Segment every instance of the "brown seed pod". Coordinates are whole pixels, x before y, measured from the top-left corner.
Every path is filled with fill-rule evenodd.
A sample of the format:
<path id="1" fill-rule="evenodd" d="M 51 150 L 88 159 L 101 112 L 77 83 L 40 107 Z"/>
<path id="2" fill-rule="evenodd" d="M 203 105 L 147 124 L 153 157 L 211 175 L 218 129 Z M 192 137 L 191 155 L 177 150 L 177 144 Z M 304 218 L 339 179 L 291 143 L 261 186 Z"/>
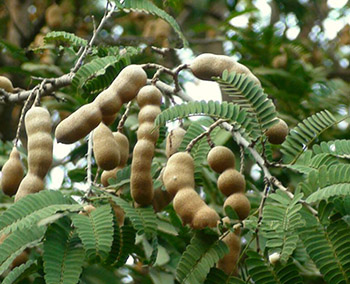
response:
<path id="1" fill-rule="evenodd" d="M 166 154 L 167 158 L 168 158 L 175 153 L 176 153 L 182 142 L 183 138 L 187 131 L 180 127 L 177 127 L 169 132 L 166 139 Z"/>
<path id="2" fill-rule="evenodd" d="M 228 56 L 211 54 L 209 53 L 205 53 L 196 57 L 189 67 L 195 76 L 200 79 L 205 80 L 210 80 L 214 77 L 221 77 L 224 70 L 228 70 L 230 72 L 235 71 L 235 72 L 244 74 L 250 77 L 256 84 L 260 86 L 261 84 L 257 77 L 255 77 L 249 69 L 245 66 L 239 63 L 230 57 Z"/>
<path id="3" fill-rule="evenodd" d="M 240 254 L 241 244 L 239 236 L 232 232 L 229 232 L 222 240 L 229 248 L 229 253 L 219 260 L 218 264 L 218 268 L 222 270 L 228 275 L 230 275 L 235 272 L 237 267 L 236 267 L 238 259 Z"/>
<path id="4" fill-rule="evenodd" d="M 44 189 L 44 183 L 43 179 L 29 172 L 23 179 L 20 184 L 19 188 L 15 196 L 15 202 L 16 202 L 23 197 L 27 196 L 25 195 L 36 193 Z"/>
<path id="5" fill-rule="evenodd" d="M 95 159 L 98 166 L 102 169 L 107 170 L 111 170 L 115 168 L 119 165 L 120 159 L 120 155 L 117 142 L 116 142 L 112 132 L 105 124 L 101 122 L 98 127 L 94 130 L 93 135 L 93 150 Z"/>
<path id="6" fill-rule="evenodd" d="M 186 152 L 179 152 L 171 156 L 164 171 L 163 178 L 164 185 L 171 196 L 175 195 L 173 205 L 176 212 L 182 220 L 183 224 L 188 224 L 196 229 L 202 229 L 206 227 L 215 227 L 219 219 L 218 215 L 215 211 L 208 207 L 206 203 L 202 200 L 198 194 L 194 189 L 194 161 L 190 154 Z M 201 214 L 196 214 L 201 211 Z"/>
<path id="7" fill-rule="evenodd" d="M 161 111 L 160 108 L 162 97 L 161 92 L 154 86 L 144 86 L 139 92 L 137 96 L 137 101 L 140 107 L 140 111 L 138 115 L 139 127 L 137 134 L 137 138 L 138 140 L 133 151 L 133 158 L 131 166 L 130 188 L 132 196 L 136 203 L 140 204 L 141 206 L 150 205 L 152 202 L 154 193 L 151 172 L 151 165 L 155 148 L 155 144 L 159 135 L 159 131 L 154 128 L 154 120 Z"/>
<path id="8" fill-rule="evenodd" d="M 33 107 L 25 114 L 25 127 L 28 137 L 28 174 L 21 182 L 15 197 L 15 202 L 26 195 L 37 192 L 44 188 L 44 183 L 43 181 L 45 176 L 49 170 L 52 163 L 53 155 L 53 141 L 51 135 L 51 118 L 49 113 L 45 108 L 39 107 Z"/>
<path id="9" fill-rule="evenodd" d="M 215 172 L 220 173 L 224 172 L 226 169 L 235 167 L 235 156 L 233 152 L 228 148 L 224 146 L 215 146 L 210 150 L 208 154 L 207 159 L 209 165 Z"/>
<path id="10" fill-rule="evenodd" d="M 240 220 L 242 220 L 246 219 L 249 215 L 251 207 L 248 198 L 242 193 L 236 193 L 231 195 L 225 200 L 224 204 L 224 208 L 227 206 L 231 206 L 233 210 L 234 209 L 238 216 Z"/>
<path id="11" fill-rule="evenodd" d="M 268 141 L 272 144 L 281 144 L 285 141 L 286 137 L 287 136 L 289 131 L 288 126 L 282 119 L 279 119 L 279 122 L 268 129 L 265 134 L 268 138 Z"/>
<path id="12" fill-rule="evenodd" d="M 55 135 L 57 139 L 57 141 L 62 143 L 67 144 L 73 143 L 84 137 L 88 134 L 95 128 L 99 125 L 102 120 L 102 115 L 100 109 L 94 103 L 90 103 L 83 106 L 59 123 L 55 131 Z"/>
<path id="13" fill-rule="evenodd" d="M 0 76 L 0 88 L 4 89 L 7 92 L 13 92 L 14 90 L 12 83 L 8 78 L 4 76 Z"/>
<path id="14" fill-rule="evenodd" d="M 119 152 L 120 160 L 118 166 L 111 170 L 107 171 L 103 171 L 101 177 L 101 182 L 105 187 L 109 185 L 108 179 L 111 178 L 115 178 L 117 173 L 120 169 L 124 168 L 127 163 L 127 162 L 129 155 L 129 142 L 127 137 L 122 133 L 118 131 L 119 132 L 113 132 L 113 135 L 117 145 L 117 149 Z"/>
<path id="15" fill-rule="evenodd" d="M 103 119 L 109 122 L 112 117 L 117 114 L 123 104 L 135 98 L 140 88 L 146 84 L 147 80 L 147 75 L 140 65 L 129 65 L 123 69 L 109 87 L 109 88 L 100 93 L 93 102 L 80 108 L 64 120 L 60 122 L 56 129 L 55 134 L 58 142 L 68 144 L 73 143 L 84 137 L 95 128 L 96 128 Z"/>
<path id="16" fill-rule="evenodd" d="M 47 8 L 45 12 L 45 18 L 47 25 L 51 28 L 58 28 L 62 25 L 63 21 L 63 13 L 61 8 L 56 4 L 53 4 Z"/>
<path id="17" fill-rule="evenodd" d="M 244 176 L 239 172 L 233 168 L 228 168 L 230 169 L 225 170 L 219 177 L 217 181 L 217 185 L 219 189 L 225 196 L 229 196 L 234 193 L 239 193 L 239 192 L 243 193 L 245 190 L 246 184 Z"/>
<path id="18" fill-rule="evenodd" d="M 115 204 L 112 204 L 112 207 L 118 223 L 119 227 L 123 226 L 124 224 L 125 214 L 122 208 L 119 206 Z"/>
<path id="19" fill-rule="evenodd" d="M 24 173 L 23 165 L 20 159 L 20 155 L 16 147 L 13 147 L 8 160 L 4 165 L 2 169 L 1 187 L 3 191 L 6 195 L 13 196 L 17 191 L 20 183 L 23 177 Z"/>
<path id="20" fill-rule="evenodd" d="M 153 207 L 155 212 L 159 212 L 163 210 L 172 200 L 172 198 L 168 192 L 161 189 L 161 186 L 160 188 L 156 188 L 154 191 L 154 195 L 152 203 Z"/>

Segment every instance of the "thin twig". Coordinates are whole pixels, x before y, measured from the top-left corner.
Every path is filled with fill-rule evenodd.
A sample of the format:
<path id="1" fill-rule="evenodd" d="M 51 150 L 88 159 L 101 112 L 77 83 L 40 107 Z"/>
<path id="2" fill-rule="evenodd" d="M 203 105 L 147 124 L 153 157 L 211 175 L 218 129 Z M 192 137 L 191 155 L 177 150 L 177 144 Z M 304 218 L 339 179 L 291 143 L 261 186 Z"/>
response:
<path id="1" fill-rule="evenodd" d="M 261 251 L 260 250 L 259 233 L 260 227 L 263 217 L 263 209 L 267 198 L 269 193 L 270 186 L 270 182 L 269 180 L 265 178 L 264 181 L 265 185 L 262 198 L 258 209 L 258 220 L 257 225 L 255 231 L 256 238 L 257 252 Z"/>
<path id="2" fill-rule="evenodd" d="M 25 115 L 28 109 L 28 107 L 30 103 L 31 102 L 36 90 L 40 87 L 39 86 L 35 86 L 37 87 L 33 89 L 30 95 L 25 102 L 24 106 L 23 106 L 19 120 L 19 121 L 16 132 L 15 141 L 15 146 L 17 147 L 19 139 L 20 133 L 20 131 L 22 127 Z"/>
<path id="3" fill-rule="evenodd" d="M 190 142 L 186 148 L 186 151 L 189 152 L 190 152 L 193 147 L 198 141 L 212 132 L 215 128 L 216 127 L 221 124 L 225 122 L 227 120 L 221 119 L 220 119 L 216 121 L 211 125 L 209 127 L 205 132 L 203 132 L 192 140 Z"/>
<path id="4" fill-rule="evenodd" d="M 127 105 L 125 111 L 120 120 L 117 127 L 117 131 L 121 133 L 123 133 L 123 131 L 124 125 L 129 113 L 131 107 L 132 101 L 130 101 Z"/>
<path id="5" fill-rule="evenodd" d="M 244 148 L 241 144 L 240 147 L 240 173 L 243 174 L 244 170 L 244 162 L 245 158 L 244 153 Z"/>
<path id="6" fill-rule="evenodd" d="M 83 198 L 83 200 L 84 200 L 89 197 L 92 191 L 92 148 L 93 144 L 92 141 L 93 131 L 89 134 L 88 138 L 88 142 L 87 161 L 87 180 L 88 188 Z"/>

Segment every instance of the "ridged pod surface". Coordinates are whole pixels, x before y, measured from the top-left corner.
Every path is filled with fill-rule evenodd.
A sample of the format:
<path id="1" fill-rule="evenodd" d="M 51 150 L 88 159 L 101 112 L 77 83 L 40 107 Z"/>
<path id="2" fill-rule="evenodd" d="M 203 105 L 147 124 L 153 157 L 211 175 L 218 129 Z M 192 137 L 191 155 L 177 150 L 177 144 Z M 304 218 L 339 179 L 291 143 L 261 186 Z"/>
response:
<path id="1" fill-rule="evenodd" d="M 51 135 L 51 118 L 49 113 L 45 108 L 39 107 L 33 107 L 25 114 L 25 127 L 28 137 L 28 173 L 22 181 L 16 194 L 15 201 L 17 201 L 21 198 L 29 194 L 41 191 L 44 187 L 44 179 L 52 163 L 53 155 L 53 141 Z"/>
<path id="2" fill-rule="evenodd" d="M 289 130 L 288 126 L 284 120 L 280 119 L 279 118 L 279 122 L 268 129 L 265 134 L 268 138 L 268 141 L 272 144 L 277 144 L 275 145 L 281 144 L 285 141 L 286 137 L 288 134 Z"/>
<path id="3" fill-rule="evenodd" d="M 108 123 L 112 120 L 113 116 L 118 113 L 123 103 L 126 103 L 135 98 L 138 92 L 147 82 L 147 75 L 143 69 L 137 65 L 129 65 L 123 69 L 109 87 L 98 95 L 95 100 L 91 103 L 83 106 L 77 110 L 68 117 L 59 123 L 56 129 L 55 134 L 58 142 L 68 144 L 73 143 L 84 137 L 100 124 L 102 120 L 106 121 Z"/>
<path id="4" fill-rule="evenodd" d="M 185 134 L 186 134 L 186 130 L 180 127 L 177 127 L 169 132 L 166 139 L 166 154 L 167 158 L 168 158 L 175 153 L 176 153 L 182 142 Z"/>
<path id="5" fill-rule="evenodd" d="M 113 135 L 115 140 L 117 144 L 117 149 L 119 152 L 120 158 L 119 165 L 113 169 L 107 171 L 103 171 L 101 177 L 101 181 L 103 185 L 105 187 L 109 185 L 108 179 L 111 178 L 115 178 L 118 171 L 126 166 L 129 155 L 129 142 L 127 137 L 122 133 L 118 131 L 119 132 L 113 132 Z"/>
<path id="6" fill-rule="evenodd" d="M 229 72 L 236 71 L 234 72 L 245 74 L 251 78 L 256 84 L 260 86 L 261 84 L 258 78 L 245 66 L 239 63 L 230 57 L 223 55 L 217 55 L 208 53 L 204 53 L 196 57 L 189 67 L 194 75 L 198 78 L 204 80 L 211 80 L 212 77 L 221 77 L 224 70 L 228 70 Z"/>
<path id="7" fill-rule="evenodd" d="M 118 166 L 120 162 L 120 155 L 117 142 L 116 142 L 112 132 L 108 126 L 101 122 L 98 127 L 94 130 L 93 135 L 93 150 L 95 159 L 97 164 L 101 169 L 106 170 L 111 170 Z"/>
<path id="8" fill-rule="evenodd" d="M 222 270 L 228 275 L 230 275 L 236 271 L 237 271 L 237 267 L 236 267 L 240 254 L 241 244 L 239 236 L 236 233 L 230 232 L 221 240 L 228 246 L 229 249 L 229 253 L 219 260 L 218 264 L 218 268 Z"/>
<path id="9" fill-rule="evenodd" d="M 4 165 L 2 169 L 1 187 L 4 193 L 9 196 L 13 196 L 17 191 L 20 183 L 23 177 L 24 173 L 23 165 L 20 159 L 20 154 L 17 149 L 16 147 L 13 147 L 8 160 Z"/>
<path id="10" fill-rule="evenodd" d="M 0 88 L 4 89 L 7 92 L 13 92 L 14 89 L 12 83 L 8 78 L 4 76 L 0 76 Z"/>
<path id="11" fill-rule="evenodd" d="M 173 203 L 175 210 L 182 220 L 183 224 L 190 224 L 191 227 L 197 229 L 202 229 L 206 227 L 215 227 L 219 218 L 218 214 L 205 203 L 194 189 L 195 184 L 194 179 L 194 161 L 190 154 L 186 152 L 179 152 L 171 156 L 164 171 L 163 178 L 164 185 L 170 195 L 174 196 L 175 195 Z"/>
<path id="12" fill-rule="evenodd" d="M 131 166 L 130 188 L 133 199 L 142 206 L 148 205 L 152 204 L 154 194 L 153 189 L 153 183 L 151 173 L 151 166 L 155 148 L 155 144 L 159 135 L 159 131 L 154 128 L 154 120 L 161 111 L 160 107 L 162 98 L 161 92 L 154 86 L 144 86 L 139 92 L 137 96 L 137 102 L 140 107 L 140 111 L 138 115 L 139 127 L 137 134 L 137 138 L 138 140 L 133 151 L 133 158 Z"/>

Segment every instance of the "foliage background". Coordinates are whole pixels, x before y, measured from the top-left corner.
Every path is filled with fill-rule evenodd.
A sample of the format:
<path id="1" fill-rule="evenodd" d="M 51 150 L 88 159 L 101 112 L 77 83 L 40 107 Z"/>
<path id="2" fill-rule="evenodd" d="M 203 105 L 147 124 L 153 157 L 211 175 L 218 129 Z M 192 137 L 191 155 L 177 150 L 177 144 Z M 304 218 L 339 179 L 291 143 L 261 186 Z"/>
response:
<path id="1" fill-rule="evenodd" d="M 231 55 L 250 68 L 260 80 L 265 91 L 274 102 L 279 116 L 285 120 L 291 128 L 295 127 L 299 122 L 317 112 L 328 109 L 336 119 L 349 115 L 350 43 L 350 8 L 347 2 L 340 8 L 333 8 L 331 1 L 301 1 L 279 0 L 267 2 L 271 10 L 270 18 L 262 14 L 258 1 L 170 1 L 153 1 L 159 7 L 175 18 L 189 44 L 189 48 L 177 52 L 171 49 L 161 56 L 152 50 L 150 46 L 181 48 L 183 43 L 173 29 L 165 36 L 152 37 L 147 35 L 146 26 L 157 17 L 150 15 L 118 12 L 114 15 L 98 36 L 97 43 L 99 48 L 89 55 L 88 61 L 100 56 L 114 56 L 119 53 L 118 47 L 133 46 L 128 52 L 131 56 L 105 69 L 104 77 L 93 82 L 83 77 L 57 92 L 58 96 L 66 98 L 66 103 L 58 102 L 49 97 L 42 102 L 50 111 L 55 125 L 63 118 L 83 104 L 92 100 L 98 93 L 97 89 L 108 85 L 122 67 L 130 62 L 137 63 L 155 62 L 171 68 L 180 64 L 184 57 L 187 62 L 194 55 L 206 52 Z M 56 77 L 69 72 L 74 63 L 79 46 L 55 40 L 40 46 L 36 40 L 49 31 L 45 19 L 45 11 L 53 1 L 15 0 L 6 0 L 0 4 L 0 73 L 8 76 L 17 88 L 30 89 L 39 82 L 31 76 Z M 144 239 L 134 251 L 142 257 L 119 269 L 112 270 L 101 265 L 85 262 L 82 274 L 82 283 L 153 283 L 170 283 L 177 262 L 194 232 L 178 225 L 168 229 L 169 217 L 173 226 L 176 218 L 171 207 L 159 218 L 162 225 L 157 244 Z M 97 22 L 103 15 L 105 3 L 97 1 L 80 1 L 64 0 L 56 2 L 65 10 L 62 23 L 56 30 L 68 31 L 88 40 L 93 30 L 92 14 Z M 63 193 L 78 196 L 82 194 L 78 189 L 84 188 L 87 143 L 77 143 L 65 158 L 56 155 L 53 168 L 58 167 L 65 173 L 61 184 L 56 185 L 57 171 L 52 171 L 48 185 L 60 188 Z M 12 147 L 11 141 L 15 135 L 21 104 L 0 104 L 0 167 L 4 164 Z M 253 160 L 247 159 L 244 172 L 248 183 L 247 188 L 253 211 L 257 209 L 260 201 L 260 193 L 263 189 L 263 177 Z M 317 270 L 299 242 L 293 256 L 299 267 L 304 283 L 323 283 Z M 216 193 L 215 176 L 204 163 L 204 175 L 199 178 L 208 203 L 218 209 L 224 198 Z M 349 124 L 345 121 L 327 130 L 314 140 L 314 144 L 339 139 L 349 139 Z M 293 191 L 306 176 L 287 169 L 276 168 L 270 170 L 282 183 Z M 127 122 L 125 130 L 132 148 L 136 141 L 137 108 L 134 104 Z M 222 131 L 215 136 L 215 142 L 233 148 L 239 158 L 239 149 L 229 136 Z M 327 38 L 326 24 L 330 21 L 337 21 L 339 30 L 334 38 Z M 164 130 L 158 144 L 160 150 L 154 161 L 160 164 L 164 162 Z M 158 246 L 158 265 L 151 267 L 142 265 L 151 261 L 152 246 Z M 4 210 L 11 204 L 12 200 L 0 193 L 0 201 Z M 282 153 L 272 146 L 270 153 L 274 161 L 279 161 Z M 194 79 L 189 73 L 183 73 L 179 83 L 185 84 Z M 21 139 L 23 146 L 21 152 L 25 158 L 26 136 L 22 132 Z M 40 282 L 40 270 L 29 280 Z M 249 231 L 244 236 L 247 241 L 252 237 Z M 301 29 L 297 35 L 291 36 L 293 30 Z M 310 162 L 305 157 L 301 164 L 306 165 Z M 346 150 L 342 158 L 348 159 Z M 306 188 L 310 178 L 302 186 Z M 162 80 L 169 80 L 165 75 Z M 248 269 L 244 266 L 242 273 Z M 33 259 L 38 256 L 33 253 Z"/>

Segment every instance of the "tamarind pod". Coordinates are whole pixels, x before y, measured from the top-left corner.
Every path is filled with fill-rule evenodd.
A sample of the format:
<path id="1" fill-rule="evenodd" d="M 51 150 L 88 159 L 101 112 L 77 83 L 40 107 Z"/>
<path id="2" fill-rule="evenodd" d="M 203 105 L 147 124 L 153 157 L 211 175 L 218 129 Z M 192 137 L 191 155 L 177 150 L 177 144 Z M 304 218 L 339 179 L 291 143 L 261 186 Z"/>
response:
<path id="1" fill-rule="evenodd" d="M 237 262 L 239 258 L 241 248 L 241 244 L 239 236 L 232 232 L 229 232 L 222 240 L 229 248 L 229 253 L 219 260 L 217 267 L 222 270 L 228 275 L 230 275 L 236 271 Z"/>
<path id="2" fill-rule="evenodd" d="M 174 198 L 173 203 L 173 207 L 176 212 L 180 217 L 184 225 L 189 224 L 191 224 L 194 217 L 197 211 L 198 210 L 205 205 L 205 203 L 194 189 L 190 187 L 185 187 L 178 191 Z"/>
<path id="3" fill-rule="evenodd" d="M 216 227 L 218 223 L 220 218 L 216 211 L 209 207 L 205 204 L 205 206 L 204 206 L 194 214 L 193 219 L 191 223 L 191 227 L 194 229 L 203 229 L 207 227 L 211 227 L 212 228 Z"/>
<path id="4" fill-rule="evenodd" d="M 143 122 L 139 127 L 137 133 L 137 139 L 140 140 L 147 139 L 151 141 L 157 141 L 159 137 L 159 132 L 158 130 L 154 128 L 154 123 L 152 122 Z"/>
<path id="5" fill-rule="evenodd" d="M 249 200 L 243 193 L 235 193 L 231 195 L 225 200 L 223 208 L 227 207 L 225 206 L 231 206 L 233 210 L 234 209 L 238 216 L 240 220 L 242 220 L 246 219 L 249 215 L 251 207 Z"/>
<path id="6" fill-rule="evenodd" d="M 130 101 L 135 98 L 141 88 L 146 85 L 147 81 L 147 75 L 140 65 L 129 65 L 123 69 L 112 83 L 109 88 L 105 90 L 99 95 L 97 97 L 94 102 L 98 105 L 103 115 L 111 115 L 117 113 L 120 109 L 121 105 Z"/>
<path id="7" fill-rule="evenodd" d="M 153 142 L 143 139 L 145 140 L 138 140 L 134 148 L 133 153 L 133 158 L 131 168 L 131 176 L 130 180 L 131 188 L 131 193 L 132 197 L 136 202 L 142 206 L 145 206 L 151 204 L 153 199 L 153 183 L 151 175 L 151 164 L 155 147 Z"/>
<path id="8" fill-rule="evenodd" d="M 97 127 L 102 120 L 102 115 L 100 110 L 97 105 L 93 103 L 90 103 L 83 106 L 77 110 L 65 119 L 59 123 L 56 129 L 55 134 L 57 141 L 66 144 L 70 144 L 75 142 L 81 139 L 90 133 L 93 129 Z"/>
<path id="9" fill-rule="evenodd" d="M 143 69 L 137 65 L 129 65 L 123 69 L 109 87 L 98 95 L 92 103 L 85 105 L 80 108 L 64 120 L 60 122 L 56 129 L 55 135 L 58 142 L 68 144 L 73 143 L 84 137 L 100 124 L 103 119 L 109 123 L 111 119 L 120 109 L 122 104 L 128 102 L 134 98 L 135 98 L 140 88 L 147 83 L 147 75 Z"/>
<path id="10" fill-rule="evenodd" d="M 58 28 L 62 25 L 63 21 L 63 12 L 61 7 L 56 4 L 53 4 L 47 8 L 45 12 L 45 18 L 47 25 L 51 28 Z"/>
<path id="11" fill-rule="evenodd" d="M 17 191 L 20 183 L 23 177 L 24 173 L 23 165 L 20 159 L 20 155 L 19 152 L 16 147 L 13 147 L 8 160 L 4 165 L 2 169 L 1 187 L 4 193 L 9 196 L 13 196 Z"/>
<path id="12" fill-rule="evenodd" d="M 154 189 L 154 195 L 152 203 L 153 207 L 155 212 L 159 212 L 163 210 L 172 200 L 173 199 L 170 194 L 166 191 L 162 190 L 161 187 Z"/>
<path id="13" fill-rule="evenodd" d="M 16 202 L 23 197 L 27 196 L 25 195 L 36 193 L 44 189 L 44 183 L 43 179 L 29 172 L 20 183 L 18 190 L 15 196 L 15 202 Z"/>
<path id="14" fill-rule="evenodd" d="M 102 118 L 102 122 L 107 125 L 111 125 L 115 120 L 117 116 L 117 114 L 112 114 L 114 115 L 108 115 L 110 116 L 104 115 Z"/>
<path id="15" fill-rule="evenodd" d="M 245 190 L 246 184 L 244 176 L 239 172 L 232 168 L 228 168 L 230 169 L 225 170 L 219 177 L 217 181 L 217 185 L 220 191 L 226 196 L 230 196 L 231 194 L 238 193 L 243 193 Z"/>
<path id="16" fill-rule="evenodd" d="M 153 188 L 153 183 L 151 175 L 151 165 L 155 148 L 155 144 L 159 135 L 159 131 L 153 127 L 154 121 L 157 115 L 161 112 L 160 108 L 162 97 L 161 92 L 154 86 L 144 86 L 139 92 L 137 96 L 137 101 L 140 107 L 140 111 L 138 116 L 139 124 L 139 129 L 137 132 L 137 136 L 138 140 L 133 151 L 133 158 L 131 166 L 131 176 L 130 180 L 131 186 L 131 194 L 136 203 L 140 204 L 141 206 L 150 205 L 152 202 L 154 193 Z"/>
<path id="17" fill-rule="evenodd" d="M 234 71 L 238 73 L 244 74 L 250 77 L 257 85 L 261 86 L 259 79 L 255 76 L 252 73 L 247 67 L 239 63 L 232 58 L 228 56 L 222 55 L 217 55 L 208 53 L 204 53 L 196 57 L 189 67 L 194 75 L 198 78 L 204 80 L 211 80 L 212 77 L 221 77 L 224 70 L 228 70 L 230 72 Z"/>
<path id="18" fill-rule="evenodd" d="M 129 143 L 128 139 L 125 135 L 118 131 L 119 132 L 113 132 L 113 135 L 116 142 L 118 146 L 117 150 L 118 148 L 120 158 L 119 165 L 115 168 L 111 170 L 107 171 L 103 171 L 101 177 L 101 182 L 105 187 L 109 185 L 108 179 L 111 178 L 115 178 L 117 173 L 120 169 L 124 168 L 127 163 L 127 162 L 129 155 Z"/>
<path id="19" fill-rule="evenodd" d="M 284 142 L 288 134 L 289 130 L 288 126 L 284 120 L 280 119 L 279 118 L 279 122 L 268 129 L 265 134 L 267 136 L 268 140 L 271 144 L 277 144 L 275 145 L 281 144 Z"/>
<path id="20" fill-rule="evenodd" d="M 120 155 L 120 158 L 119 167 L 125 167 L 125 166 L 127 163 L 129 156 L 129 141 L 127 137 L 122 133 L 118 131 L 117 132 L 113 132 L 113 134 L 114 138 L 117 143 Z"/>
<path id="21" fill-rule="evenodd" d="M 51 165 L 53 157 L 53 143 L 51 135 L 51 118 L 49 113 L 45 108 L 39 107 L 33 107 L 25 114 L 25 128 L 28 135 L 28 172 L 24 179 L 21 182 L 15 197 L 15 202 L 21 198 L 29 194 L 38 192 L 44 189 L 44 182 L 43 180 Z"/>
<path id="22" fill-rule="evenodd" d="M 220 173 L 224 172 L 226 169 L 231 168 L 235 168 L 235 156 L 233 152 L 228 148 L 224 146 L 214 146 L 209 152 L 207 156 L 207 160 L 209 165 L 215 172 Z"/>
<path id="23" fill-rule="evenodd" d="M 8 78 L 4 76 L 0 76 L 0 88 L 4 89 L 7 92 L 13 92 L 14 90 L 12 83 Z"/>
<path id="24" fill-rule="evenodd" d="M 94 155 L 97 165 L 101 168 L 105 170 L 111 170 L 119 165 L 120 157 L 117 143 L 114 138 L 112 131 L 105 124 L 101 122 L 98 127 L 94 130 L 93 135 L 93 149 Z"/>
<path id="25" fill-rule="evenodd" d="M 117 173 L 121 168 L 122 167 L 117 167 L 113 169 L 108 171 L 104 170 L 101 175 L 101 182 L 103 186 L 107 187 L 109 184 L 108 180 L 111 178 L 115 178 Z"/>
<path id="26" fill-rule="evenodd" d="M 186 133 L 186 132 L 183 128 L 179 127 L 176 128 L 170 131 L 166 138 L 166 154 L 167 158 L 168 158 L 175 153 L 176 153 L 182 142 L 183 138 Z"/>
<path id="27" fill-rule="evenodd" d="M 115 204 L 112 204 L 112 207 L 118 223 L 119 228 L 120 227 L 124 225 L 125 214 L 122 208 L 119 206 Z"/>
<path id="28" fill-rule="evenodd" d="M 178 190 L 188 187 L 193 188 L 195 187 L 194 174 L 194 164 L 193 159 L 189 153 L 185 152 L 180 152 L 171 156 L 168 161 L 167 165 L 164 171 L 163 176 L 164 185 L 166 189 L 171 196 L 175 196 Z"/>
<path id="29" fill-rule="evenodd" d="M 39 107 L 33 107 L 25 114 L 25 126 L 26 132 L 28 136 L 28 142 L 27 146 L 28 150 L 28 164 L 29 172 L 43 179 L 49 170 L 52 163 L 53 157 L 53 140 L 51 136 L 51 118 L 49 112 L 45 108 Z"/>

